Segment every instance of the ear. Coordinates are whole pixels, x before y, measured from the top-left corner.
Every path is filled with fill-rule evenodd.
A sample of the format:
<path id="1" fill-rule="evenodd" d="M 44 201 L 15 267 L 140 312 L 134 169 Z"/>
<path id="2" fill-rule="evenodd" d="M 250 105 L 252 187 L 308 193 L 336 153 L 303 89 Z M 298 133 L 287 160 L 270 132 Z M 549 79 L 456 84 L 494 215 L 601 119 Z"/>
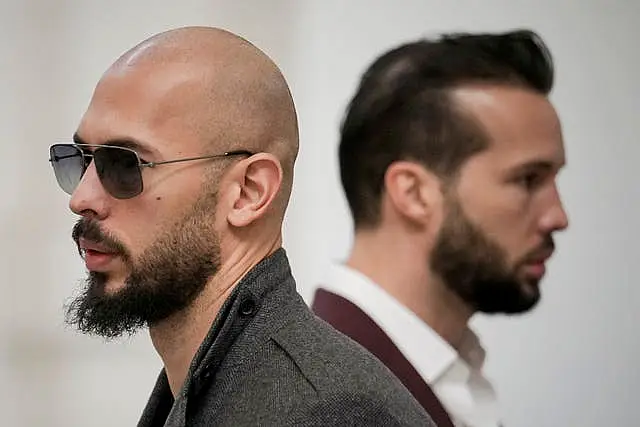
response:
<path id="1" fill-rule="evenodd" d="M 415 223 L 425 223 L 431 216 L 440 196 L 440 180 L 423 166 L 417 163 L 408 161 L 399 161 L 391 164 L 387 169 L 384 177 L 385 191 L 390 202 L 397 214 Z"/>
<path id="2" fill-rule="evenodd" d="M 283 177 L 283 171 L 279 160 L 274 156 L 268 153 L 258 153 L 238 164 L 234 174 L 238 191 L 233 195 L 232 206 L 227 215 L 228 222 L 235 227 L 245 227 L 264 216 L 272 205 L 279 191 Z"/>

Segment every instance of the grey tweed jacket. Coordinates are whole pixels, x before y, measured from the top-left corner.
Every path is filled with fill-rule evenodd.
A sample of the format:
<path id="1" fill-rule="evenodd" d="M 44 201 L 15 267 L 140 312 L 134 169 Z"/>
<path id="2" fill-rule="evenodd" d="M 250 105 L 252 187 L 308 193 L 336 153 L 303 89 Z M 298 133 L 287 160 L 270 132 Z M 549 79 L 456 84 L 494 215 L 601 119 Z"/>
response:
<path id="1" fill-rule="evenodd" d="M 339 332 L 313 314 L 298 293 L 284 249 L 280 249 L 252 269 L 241 281 L 226 302 L 193 360 L 183 387 L 176 399 L 172 397 L 164 370 L 160 374 L 139 422 L 138 427 L 265 426 L 435 426 L 429 415 L 386 367 L 357 343 Z"/>

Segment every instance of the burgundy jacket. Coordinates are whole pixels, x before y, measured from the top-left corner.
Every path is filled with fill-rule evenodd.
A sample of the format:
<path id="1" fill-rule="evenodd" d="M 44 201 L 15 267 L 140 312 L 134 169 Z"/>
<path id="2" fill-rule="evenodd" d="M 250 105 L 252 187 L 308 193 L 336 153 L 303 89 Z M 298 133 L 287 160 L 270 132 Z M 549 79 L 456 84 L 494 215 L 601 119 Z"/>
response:
<path id="1" fill-rule="evenodd" d="M 454 427 L 453 423 L 442 405 L 429 386 L 382 329 L 365 313 L 357 306 L 350 301 L 338 295 L 332 293 L 320 287 L 315 293 L 312 308 L 315 314 L 344 334 L 350 337 L 367 349 L 386 365 L 401 381 L 430 415 L 439 427 Z"/>

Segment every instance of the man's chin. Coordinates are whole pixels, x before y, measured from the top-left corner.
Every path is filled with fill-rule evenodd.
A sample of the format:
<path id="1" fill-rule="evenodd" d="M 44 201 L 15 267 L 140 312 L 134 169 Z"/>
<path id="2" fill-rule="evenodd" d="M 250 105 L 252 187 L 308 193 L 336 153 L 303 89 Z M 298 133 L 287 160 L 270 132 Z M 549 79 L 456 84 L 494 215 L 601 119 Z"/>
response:
<path id="1" fill-rule="evenodd" d="M 509 285 L 505 285 L 498 289 L 489 287 L 480 295 L 476 295 L 472 302 L 478 312 L 491 315 L 499 314 L 510 315 L 518 315 L 527 313 L 533 309 L 538 303 L 540 299 L 540 293 L 537 280 L 521 280 L 517 282 L 512 281 Z"/>
<path id="2" fill-rule="evenodd" d="M 89 275 L 87 282 L 90 287 L 92 287 L 91 293 L 95 295 L 113 296 L 116 295 L 126 287 L 126 276 L 121 274 L 106 272 L 91 271 Z"/>
<path id="3" fill-rule="evenodd" d="M 540 284 L 541 280 L 537 278 L 531 277 L 527 277 L 521 281 L 521 291 L 523 298 L 527 299 L 531 301 L 532 306 L 536 305 L 540 298 Z"/>
<path id="4" fill-rule="evenodd" d="M 87 288 L 84 294 L 78 296 L 71 301 L 66 308 L 65 323 L 70 326 L 87 335 L 98 336 L 111 340 L 123 336 L 130 336 L 145 325 L 144 319 L 131 309 L 131 302 L 124 294 L 108 295 L 94 288 Z"/>
<path id="5" fill-rule="evenodd" d="M 124 289 L 125 289 L 127 285 L 123 279 L 109 279 L 104 285 L 103 291 L 105 296 L 111 297 L 116 295 L 120 293 Z"/>
<path id="6" fill-rule="evenodd" d="M 523 315 L 528 313 L 534 309 L 538 305 L 541 296 L 539 291 L 538 284 L 530 281 L 522 285 L 521 289 L 521 293 L 519 297 L 503 308 L 504 314 L 513 315 Z"/>

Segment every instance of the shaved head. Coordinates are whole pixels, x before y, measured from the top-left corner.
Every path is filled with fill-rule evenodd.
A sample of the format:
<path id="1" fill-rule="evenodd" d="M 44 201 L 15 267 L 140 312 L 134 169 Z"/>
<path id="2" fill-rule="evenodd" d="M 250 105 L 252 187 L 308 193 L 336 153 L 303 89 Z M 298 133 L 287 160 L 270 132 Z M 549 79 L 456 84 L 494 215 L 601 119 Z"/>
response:
<path id="1" fill-rule="evenodd" d="M 285 210 L 291 191 L 294 164 L 298 151 L 298 125 L 294 103 L 286 81 L 276 64 L 258 48 L 243 38 L 222 29 L 207 27 L 184 27 L 163 32 L 143 41 L 125 53 L 107 70 L 96 89 L 96 94 L 100 94 L 100 87 L 109 85 L 111 81 L 126 78 L 140 81 L 139 85 L 152 85 L 157 94 L 154 120 L 162 123 L 179 120 L 202 145 L 203 151 L 227 151 L 237 149 L 270 153 L 280 160 L 283 171 L 283 183 L 278 200 L 281 210 Z"/>
<path id="2" fill-rule="evenodd" d="M 286 81 L 274 61 L 249 42 L 225 30 L 202 27 L 187 27 L 160 33 L 136 45 L 113 63 L 100 79 L 73 139 L 94 156 L 73 192 L 69 207 L 81 218 L 72 234 L 90 269 L 86 290 L 70 306 L 67 319 L 84 331 L 110 337 L 133 331 L 142 325 L 156 325 L 181 311 L 189 311 L 194 304 L 209 307 L 238 280 L 237 271 L 244 271 L 281 246 L 283 220 L 292 189 L 294 163 L 298 152 L 298 128 L 294 104 Z M 132 197 L 118 198 L 104 182 L 135 183 L 141 190 Z M 104 254 L 109 261 L 97 266 L 92 261 L 93 252 Z M 133 157 L 122 146 L 134 151 L 138 158 Z"/>

